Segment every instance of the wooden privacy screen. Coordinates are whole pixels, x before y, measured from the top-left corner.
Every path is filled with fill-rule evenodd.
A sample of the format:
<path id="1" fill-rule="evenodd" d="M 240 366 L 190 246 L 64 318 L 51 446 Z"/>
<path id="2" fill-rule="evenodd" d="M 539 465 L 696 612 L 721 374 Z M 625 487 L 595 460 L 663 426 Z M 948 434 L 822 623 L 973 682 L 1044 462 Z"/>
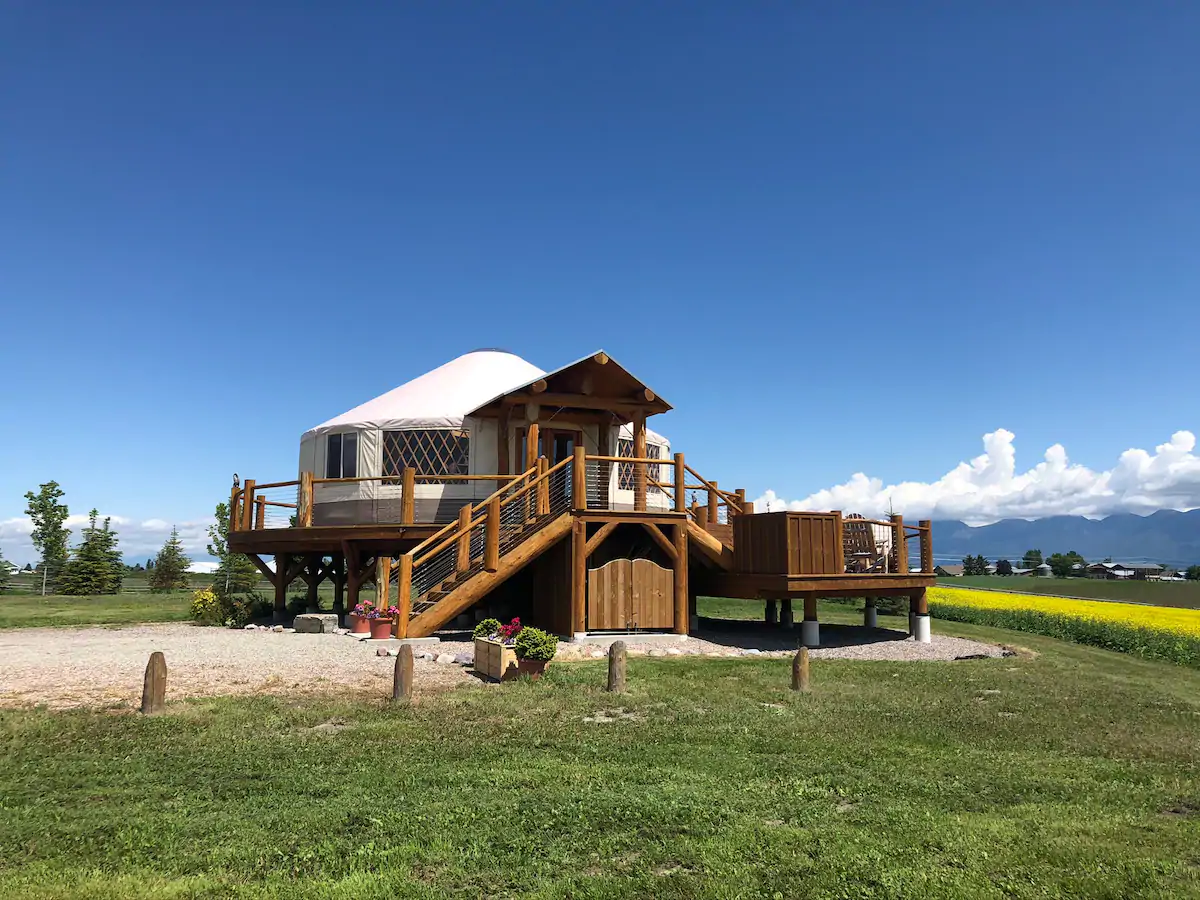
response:
<path id="1" fill-rule="evenodd" d="M 818 574 L 842 574 L 844 570 L 841 519 L 839 513 L 779 512 L 735 517 L 734 528 L 737 566 L 740 573 L 801 575 Z"/>
<path id="2" fill-rule="evenodd" d="M 598 568 L 589 570 L 587 592 L 587 627 L 588 631 L 652 629 L 672 628 L 674 624 L 673 596 L 674 574 L 672 570 L 660 566 L 648 559 L 616 559 Z"/>

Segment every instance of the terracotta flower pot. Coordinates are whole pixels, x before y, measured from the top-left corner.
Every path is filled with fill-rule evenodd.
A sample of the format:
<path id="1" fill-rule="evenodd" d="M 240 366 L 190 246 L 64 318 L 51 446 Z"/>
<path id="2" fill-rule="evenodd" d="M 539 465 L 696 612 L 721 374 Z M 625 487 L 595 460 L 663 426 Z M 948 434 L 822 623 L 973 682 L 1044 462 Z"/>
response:
<path id="1" fill-rule="evenodd" d="M 350 629 L 351 633 L 360 634 L 365 634 L 370 632 L 370 621 L 364 617 L 352 613 L 349 615 L 350 621 Z"/>
<path id="2" fill-rule="evenodd" d="M 549 663 L 547 660 L 539 660 L 519 659 L 517 666 L 519 675 L 528 675 L 531 680 L 539 680 Z"/>
<path id="3" fill-rule="evenodd" d="M 369 619 L 369 627 L 371 638 L 376 640 L 383 639 L 390 639 L 392 636 L 392 620 L 385 618 Z"/>

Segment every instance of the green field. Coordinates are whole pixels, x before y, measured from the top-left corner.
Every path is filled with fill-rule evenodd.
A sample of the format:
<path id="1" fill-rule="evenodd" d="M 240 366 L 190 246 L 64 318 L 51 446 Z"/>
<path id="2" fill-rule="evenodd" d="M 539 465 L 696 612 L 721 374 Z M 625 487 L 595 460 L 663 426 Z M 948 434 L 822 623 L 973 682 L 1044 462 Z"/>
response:
<path id="1" fill-rule="evenodd" d="M 183 621 L 188 619 L 191 591 L 153 594 L 143 591 L 91 597 L 52 595 L 45 597 L 29 594 L 0 594 L 0 628 L 102 624 L 130 624 L 134 623 Z"/>
<path id="2" fill-rule="evenodd" d="M 938 579 L 938 584 L 948 587 L 967 587 L 1092 599 L 1126 601 L 1173 607 L 1200 608 L 1200 582 L 1162 583 L 1143 581 L 1114 581 L 1078 578 L 1048 578 L 985 576 L 964 576 Z"/>
<path id="3" fill-rule="evenodd" d="M 1200 897 L 1200 673 L 1025 634 L 939 622 L 938 631 L 1015 643 L 1033 652 L 1013 658 L 952 663 L 881 663 L 814 660 L 812 694 L 791 693 L 788 660 L 630 658 L 628 696 L 603 693 L 604 661 L 553 665 L 546 681 L 432 695 L 415 706 L 233 698 L 175 703 L 161 718 L 98 712 L 0 711 L 0 898 L 272 897 L 405 898 L 1148 897 Z M 761 604 L 741 604 L 745 614 L 759 615 Z"/>

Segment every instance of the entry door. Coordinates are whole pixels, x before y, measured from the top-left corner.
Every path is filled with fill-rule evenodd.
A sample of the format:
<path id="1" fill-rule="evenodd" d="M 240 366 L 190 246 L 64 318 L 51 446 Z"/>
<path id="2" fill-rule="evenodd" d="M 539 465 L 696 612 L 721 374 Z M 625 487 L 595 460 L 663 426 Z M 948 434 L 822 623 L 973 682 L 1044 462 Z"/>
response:
<path id="1" fill-rule="evenodd" d="M 546 456 L 551 466 L 571 457 L 574 453 L 574 449 L 581 441 L 582 436 L 580 431 L 553 429 L 548 428 L 540 431 L 539 438 L 539 454 Z"/>

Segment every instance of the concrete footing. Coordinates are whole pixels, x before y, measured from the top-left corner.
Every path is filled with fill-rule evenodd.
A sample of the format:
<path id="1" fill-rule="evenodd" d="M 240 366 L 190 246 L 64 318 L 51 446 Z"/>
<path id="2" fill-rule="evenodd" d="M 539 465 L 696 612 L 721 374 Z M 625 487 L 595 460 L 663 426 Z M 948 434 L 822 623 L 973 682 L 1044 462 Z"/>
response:
<path id="1" fill-rule="evenodd" d="M 806 647 L 814 648 L 819 646 L 819 625 L 818 621 L 805 619 L 801 624 L 801 644 Z"/>
<path id="2" fill-rule="evenodd" d="M 877 609 L 873 606 L 869 606 L 864 609 L 864 618 L 863 623 L 865 627 L 872 628 L 878 628 L 877 615 Z"/>
<path id="3" fill-rule="evenodd" d="M 931 642 L 931 624 L 929 615 L 914 615 L 914 623 L 913 636 L 916 641 L 926 643 Z"/>

